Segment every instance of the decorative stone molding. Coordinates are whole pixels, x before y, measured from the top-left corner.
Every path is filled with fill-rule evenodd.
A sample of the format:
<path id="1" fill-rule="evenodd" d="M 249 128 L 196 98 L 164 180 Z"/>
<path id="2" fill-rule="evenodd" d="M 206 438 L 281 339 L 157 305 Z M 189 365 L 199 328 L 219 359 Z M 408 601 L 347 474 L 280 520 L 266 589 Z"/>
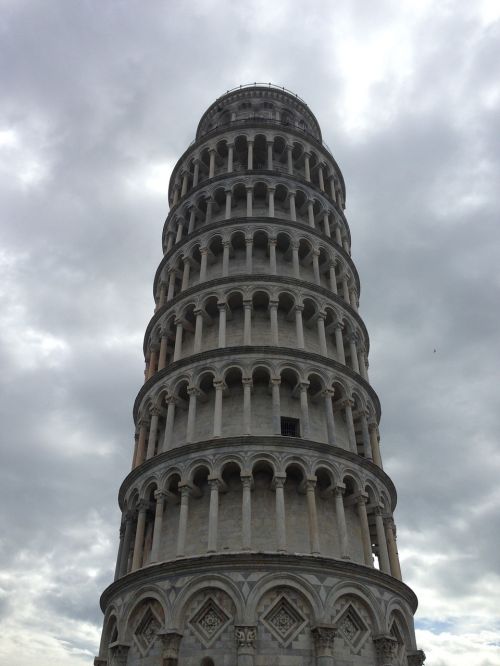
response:
<path id="1" fill-rule="evenodd" d="M 158 631 L 158 636 L 162 644 L 162 658 L 164 661 L 164 666 L 170 666 L 169 660 L 175 660 L 174 663 L 178 663 L 177 662 L 182 635 L 183 634 L 175 630 Z"/>
<path id="2" fill-rule="evenodd" d="M 235 633 L 234 634 L 238 652 L 238 654 L 253 654 L 255 649 L 255 642 L 257 633 L 257 629 L 255 625 L 235 625 L 234 629 Z"/>
<path id="3" fill-rule="evenodd" d="M 127 662 L 128 654 L 130 648 L 129 644 L 116 642 L 109 645 L 109 650 L 111 657 L 110 666 L 126 666 Z"/>
<path id="4" fill-rule="evenodd" d="M 315 648 L 316 657 L 328 657 L 333 656 L 334 643 L 337 632 L 337 628 L 332 625 L 323 624 L 314 626 L 311 630 Z"/>

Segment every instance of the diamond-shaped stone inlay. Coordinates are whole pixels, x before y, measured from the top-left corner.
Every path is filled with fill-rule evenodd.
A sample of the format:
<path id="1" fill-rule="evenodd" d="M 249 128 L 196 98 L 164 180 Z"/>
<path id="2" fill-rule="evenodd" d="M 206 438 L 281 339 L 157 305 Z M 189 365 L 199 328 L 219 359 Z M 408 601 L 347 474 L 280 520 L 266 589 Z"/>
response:
<path id="1" fill-rule="evenodd" d="M 339 633 L 346 642 L 357 652 L 364 642 L 369 632 L 365 624 L 357 612 L 352 606 L 348 606 L 337 623 Z"/>
<path id="2" fill-rule="evenodd" d="M 204 645 L 209 646 L 219 635 L 230 620 L 230 619 L 223 609 L 210 597 L 189 621 L 189 623 Z"/>
<path id="3" fill-rule="evenodd" d="M 263 619 L 265 624 L 282 645 L 287 646 L 306 624 L 306 620 L 300 613 L 296 607 L 291 604 L 285 596 L 281 596 L 267 613 Z"/>
<path id="4" fill-rule="evenodd" d="M 161 629 L 161 623 L 150 607 L 148 607 L 137 627 L 134 633 L 135 640 L 142 654 L 146 654 L 152 646 L 157 636 L 158 631 Z"/>

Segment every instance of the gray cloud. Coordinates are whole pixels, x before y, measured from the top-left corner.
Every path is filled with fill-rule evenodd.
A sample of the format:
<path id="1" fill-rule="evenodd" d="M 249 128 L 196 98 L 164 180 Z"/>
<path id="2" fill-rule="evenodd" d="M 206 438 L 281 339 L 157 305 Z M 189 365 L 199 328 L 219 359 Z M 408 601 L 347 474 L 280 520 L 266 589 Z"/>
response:
<path id="1" fill-rule="evenodd" d="M 253 80 L 274 81 L 296 91 L 310 104 L 345 176 L 354 257 L 362 279 L 361 311 L 371 336 L 370 375 L 382 402 L 382 454 L 399 492 L 397 519 L 405 579 L 420 595 L 419 638 L 434 666 L 487 666 L 497 659 L 489 632 L 499 628 L 493 601 L 499 590 L 498 399 L 498 299 L 500 91 L 496 77 L 500 23 L 468 3 L 431 4 L 357 3 L 228 3 L 212 0 L 188 8 L 181 2 L 43 3 L 5 0 L 2 6 L 0 148 L 1 245 L 0 414 L 4 425 L 0 549 L 0 613 L 5 624 L 0 656 L 16 666 L 32 663 L 85 664 L 96 651 L 100 628 L 99 594 L 111 579 L 118 538 L 117 489 L 129 468 L 133 441 L 131 406 L 141 382 L 143 333 L 152 311 L 152 279 L 161 255 L 161 229 L 167 210 L 168 171 L 193 138 L 199 117 L 214 98 L 230 87 Z M 28 627 L 32 641 L 22 657 L 16 648 Z"/>

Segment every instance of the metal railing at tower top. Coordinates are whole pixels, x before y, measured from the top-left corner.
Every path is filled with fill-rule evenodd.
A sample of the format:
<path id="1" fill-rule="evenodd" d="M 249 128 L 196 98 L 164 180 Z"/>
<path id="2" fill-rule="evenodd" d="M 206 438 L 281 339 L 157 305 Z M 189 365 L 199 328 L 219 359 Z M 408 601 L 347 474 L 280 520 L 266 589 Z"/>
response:
<path id="1" fill-rule="evenodd" d="M 228 90 L 222 95 L 215 100 L 216 102 L 224 96 L 228 94 L 242 89 L 254 87 L 267 87 L 273 89 L 279 90 L 291 95 L 297 99 L 307 107 L 308 107 L 307 103 L 297 94 L 282 86 L 277 85 L 272 83 L 262 82 L 256 82 L 252 83 L 244 84 Z"/>
<path id="2" fill-rule="evenodd" d="M 190 146 L 195 144 L 201 137 L 205 137 L 210 134 L 225 128 L 229 128 L 238 124 L 244 125 L 253 122 L 258 122 L 295 130 L 310 137 L 321 144 L 332 156 L 332 150 L 321 137 L 321 139 L 312 132 L 305 128 L 298 122 L 287 120 L 280 120 L 265 115 L 265 112 L 255 112 L 241 115 L 233 120 L 226 121 L 222 123 L 215 123 L 210 129 L 191 141 Z"/>

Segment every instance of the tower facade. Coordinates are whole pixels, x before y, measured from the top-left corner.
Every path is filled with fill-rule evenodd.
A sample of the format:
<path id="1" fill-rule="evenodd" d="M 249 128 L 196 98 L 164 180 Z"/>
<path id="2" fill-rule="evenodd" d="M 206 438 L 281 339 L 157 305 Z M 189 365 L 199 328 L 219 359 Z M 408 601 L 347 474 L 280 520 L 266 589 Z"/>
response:
<path id="1" fill-rule="evenodd" d="M 144 336 L 145 378 L 133 408 L 136 431 L 132 468 L 118 492 L 122 518 L 115 580 L 101 596 L 104 624 L 97 665 L 160 666 L 328 666 L 421 665 L 425 656 L 416 648 L 413 621 L 417 598 L 402 581 L 393 516 L 397 493 L 382 464 L 379 441 L 380 403 L 368 377 L 369 336 L 358 310 L 360 283 L 351 255 L 351 235 L 345 215 L 345 185 L 339 168 L 323 140 L 318 122 L 306 103 L 287 90 L 266 84 L 240 87 L 219 97 L 202 116 L 194 140 L 176 164 L 169 185 L 170 210 L 163 229 L 163 255 L 154 280 L 155 311 Z"/>

